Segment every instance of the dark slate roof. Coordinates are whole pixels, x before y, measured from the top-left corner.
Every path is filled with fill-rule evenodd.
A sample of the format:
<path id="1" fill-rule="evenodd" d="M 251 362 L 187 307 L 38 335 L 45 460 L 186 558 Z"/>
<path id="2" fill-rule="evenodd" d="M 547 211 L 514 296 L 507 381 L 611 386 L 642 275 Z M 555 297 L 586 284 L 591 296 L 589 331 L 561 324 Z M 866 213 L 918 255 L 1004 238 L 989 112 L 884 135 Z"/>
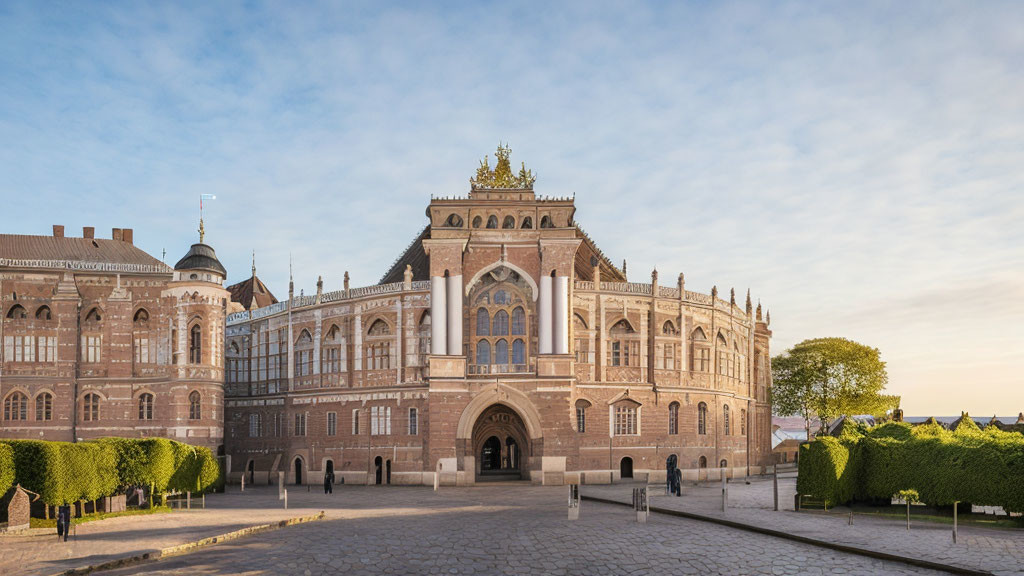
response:
<path id="1" fill-rule="evenodd" d="M 68 262 L 144 266 L 153 267 L 151 271 L 171 272 L 167 266 L 131 243 L 119 240 L 92 238 L 41 236 L 7 234 L 0 234 L 0 259 L 7 260 L 6 265 L 18 267 L 19 263 L 9 261 L 35 261 L 33 265 L 45 267 L 62 267 L 59 262 Z"/>
<path id="2" fill-rule="evenodd" d="M 208 245 L 201 243 L 197 243 L 192 245 L 188 253 L 180 260 L 175 265 L 175 270 L 206 270 L 219 273 L 223 276 L 227 277 L 227 271 L 217 258 L 214 249 Z"/>
<path id="3" fill-rule="evenodd" d="M 231 295 L 231 300 L 240 304 L 247 310 L 263 307 L 278 303 L 278 301 L 261 280 L 255 275 L 246 280 L 228 287 L 227 288 Z"/>
<path id="4" fill-rule="evenodd" d="M 596 258 L 599 263 L 601 278 L 602 282 L 626 282 L 627 278 L 623 272 L 611 262 L 597 246 L 593 239 L 576 223 L 575 228 L 577 238 L 584 240 L 576 254 L 575 267 L 576 277 L 581 280 L 593 281 L 593 271 L 592 258 Z"/>
<path id="5" fill-rule="evenodd" d="M 423 248 L 423 240 L 430 238 L 430 225 L 423 229 L 402 254 L 393 264 L 377 284 L 386 284 L 404 281 L 404 274 L 406 265 L 412 265 L 413 281 L 429 280 L 429 260 Z"/>

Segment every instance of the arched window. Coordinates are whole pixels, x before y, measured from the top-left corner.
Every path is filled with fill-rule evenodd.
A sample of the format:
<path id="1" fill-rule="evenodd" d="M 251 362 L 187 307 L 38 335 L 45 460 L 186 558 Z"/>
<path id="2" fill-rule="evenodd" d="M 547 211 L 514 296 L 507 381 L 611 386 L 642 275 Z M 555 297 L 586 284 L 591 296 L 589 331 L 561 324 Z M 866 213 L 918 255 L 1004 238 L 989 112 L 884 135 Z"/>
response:
<path id="1" fill-rule="evenodd" d="M 37 310 L 34 317 L 38 320 L 52 320 L 52 313 L 50 308 L 45 305 L 41 305 Z"/>
<path id="2" fill-rule="evenodd" d="M 14 304 L 9 310 L 7 314 L 7 319 L 23 319 L 27 318 L 27 313 L 25 308 L 19 304 Z"/>
<path id="3" fill-rule="evenodd" d="M 723 432 L 726 436 L 730 435 L 730 420 L 729 405 L 723 405 Z"/>
<path id="4" fill-rule="evenodd" d="M 515 217 L 509 215 L 504 218 L 502 226 L 503 229 L 515 229 Z"/>
<path id="5" fill-rule="evenodd" d="M 378 319 L 372 323 L 368 332 L 368 336 L 383 336 L 390 335 L 391 331 L 390 327 L 387 323 L 382 320 Z"/>
<path id="6" fill-rule="evenodd" d="M 458 215 L 453 213 L 448 216 L 445 222 L 446 227 L 460 228 L 463 224 L 463 219 Z"/>
<path id="7" fill-rule="evenodd" d="M 707 468 L 707 458 L 704 456 L 700 456 L 698 462 L 699 469 L 700 468 Z"/>
<path id="8" fill-rule="evenodd" d="M 100 406 L 101 398 L 96 393 L 89 393 L 84 396 L 83 403 L 83 421 L 90 422 L 99 421 L 100 417 Z"/>
<path id="9" fill-rule="evenodd" d="M 545 228 L 554 228 L 554 225 L 551 219 L 548 215 L 544 215 L 541 219 L 540 224 L 540 228 L 544 229 Z"/>
<path id="10" fill-rule="evenodd" d="M 200 324 L 196 324 L 191 327 L 189 334 L 189 362 L 192 364 L 202 364 L 202 330 Z"/>
<path id="11" fill-rule="evenodd" d="M 481 216 L 475 216 L 472 222 L 472 227 L 475 228 L 480 228 L 482 224 L 482 220 Z"/>
<path id="12" fill-rule="evenodd" d="M 500 336 L 505 336 L 509 334 L 509 314 L 504 310 L 499 310 L 494 316 L 493 335 Z"/>
<path id="13" fill-rule="evenodd" d="M 295 373 L 295 377 L 303 377 L 312 375 L 313 371 L 313 343 L 311 334 L 308 330 L 303 329 L 295 343 L 294 353 Z"/>
<path id="14" fill-rule="evenodd" d="M 133 322 L 137 324 L 147 323 L 149 320 L 149 315 L 147 309 L 141 308 L 134 314 Z"/>
<path id="15" fill-rule="evenodd" d="M 521 339 L 517 339 L 513 341 L 512 352 L 512 364 L 519 366 L 525 366 L 525 342 Z"/>
<path id="16" fill-rule="evenodd" d="M 710 350 L 706 335 L 702 328 L 698 326 L 691 334 L 691 352 L 692 364 L 691 368 L 693 371 L 710 372 Z"/>
<path id="17" fill-rule="evenodd" d="M 663 324 L 662 331 L 663 335 L 667 335 L 671 336 L 674 335 L 678 335 L 678 332 L 675 327 L 673 323 L 669 320 Z"/>
<path id="18" fill-rule="evenodd" d="M 747 434 L 746 429 L 746 424 L 747 414 L 745 409 L 741 409 L 740 414 L 740 435 L 744 436 Z"/>
<path id="19" fill-rule="evenodd" d="M 19 391 L 15 391 L 7 396 L 4 402 L 4 420 L 13 421 L 22 421 L 27 420 L 27 408 L 28 404 L 26 395 Z"/>
<path id="20" fill-rule="evenodd" d="M 508 342 L 504 339 L 500 339 L 495 343 L 493 364 L 509 364 L 508 346 Z"/>
<path id="21" fill-rule="evenodd" d="M 476 363 L 479 365 L 490 365 L 490 343 L 486 340 L 479 340 L 477 346 Z"/>
<path id="22" fill-rule="evenodd" d="M 698 434 L 703 435 L 707 435 L 707 406 L 705 402 L 700 402 L 698 406 Z"/>
<path id="23" fill-rule="evenodd" d="M 53 395 L 47 392 L 43 392 L 37 396 L 35 400 L 36 416 L 36 421 L 48 421 L 52 420 L 52 413 Z"/>
<path id="24" fill-rule="evenodd" d="M 325 374 L 336 374 L 344 370 L 344 366 L 342 341 L 340 328 L 336 325 L 332 324 L 326 333 L 323 344 L 321 354 L 321 372 Z M 333 379 L 329 383 L 337 383 Z"/>
<path id="25" fill-rule="evenodd" d="M 638 336 L 630 324 L 626 319 L 622 319 L 612 326 L 610 333 L 610 340 L 608 348 L 608 365 L 613 367 L 638 365 L 639 359 L 639 341 Z"/>
<path id="26" fill-rule="evenodd" d="M 85 322 L 90 323 L 97 323 L 102 320 L 101 315 L 98 308 L 92 308 L 87 314 L 85 318 Z"/>
<path id="27" fill-rule="evenodd" d="M 152 394 L 148 393 L 144 393 L 139 396 L 138 403 L 138 420 L 153 420 L 153 414 L 154 398 Z"/>
<path id="28" fill-rule="evenodd" d="M 526 328 L 525 313 L 523 307 L 516 307 L 512 313 L 511 335 L 526 335 Z"/>
<path id="29" fill-rule="evenodd" d="M 592 404 L 588 401 L 580 398 L 575 404 L 576 412 L 576 417 L 577 431 L 580 433 L 586 433 L 586 411 Z"/>
<path id="30" fill-rule="evenodd" d="M 490 335 L 490 321 L 488 313 L 485 308 L 478 308 L 477 315 L 476 334 L 479 336 L 483 336 Z"/>
<path id="31" fill-rule="evenodd" d="M 135 364 L 148 364 L 154 362 L 155 346 L 150 346 L 150 340 L 148 332 L 149 328 L 149 315 L 147 309 L 141 308 L 135 312 L 133 319 L 133 357 Z"/>
<path id="32" fill-rule="evenodd" d="M 200 420 L 202 416 L 201 399 L 201 394 L 197 391 L 192 391 L 189 396 L 189 420 Z"/>
<path id="33" fill-rule="evenodd" d="M 521 229 L 531 229 L 533 228 L 532 217 L 528 216 L 526 216 L 523 220 L 521 225 Z"/>
<path id="34" fill-rule="evenodd" d="M 722 468 L 727 468 L 728 466 L 727 460 L 726 459 L 722 459 L 719 464 L 719 467 Z"/>
<path id="35" fill-rule="evenodd" d="M 492 215 L 488 217 L 486 228 L 489 229 L 498 229 L 498 221 L 496 215 Z"/>
<path id="36" fill-rule="evenodd" d="M 367 369 L 378 370 L 390 368 L 390 348 L 392 339 L 387 337 L 391 334 L 391 327 L 380 318 L 372 323 L 368 332 L 368 337 L 365 347 L 366 364 Z"/>
<path id="37" fill-rule="evenodd" d="M 614 435 L 635 435 L 639 433 L 638 424 L 638 404 L 629 400 L 625 400 L 614 405 L 613 416 L 613 429 Z"/>
<path id="38" fill-rule="evenodd" d="M 672 402 L 669 406 L 669 411 L 668 432 L 670 435 L 674 435 L 678 434 L 679 402 Z"/>
<path id="39" fill-rule="evenodd" d="M 420 360 L 419 365 L 425 368 L 428 364 L 427 358 L 430 354 L 431 338 L 431 317 L 428 309 L 422 316 L 419 325 L 417 337 L 419 358 Z"/>

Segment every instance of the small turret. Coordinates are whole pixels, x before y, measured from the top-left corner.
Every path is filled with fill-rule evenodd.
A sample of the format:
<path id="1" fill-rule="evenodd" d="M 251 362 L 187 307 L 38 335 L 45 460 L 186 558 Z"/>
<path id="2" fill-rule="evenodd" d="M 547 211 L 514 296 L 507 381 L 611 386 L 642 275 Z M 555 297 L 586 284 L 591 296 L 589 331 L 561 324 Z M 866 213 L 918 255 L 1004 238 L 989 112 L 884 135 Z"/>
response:
<path id="1" fill-rule="evenodd" d="M 752 302 L 751 298 L 750 289 L 748 288 L 746 296 L 745 311 L 748 316 L 752 313 Z"/>

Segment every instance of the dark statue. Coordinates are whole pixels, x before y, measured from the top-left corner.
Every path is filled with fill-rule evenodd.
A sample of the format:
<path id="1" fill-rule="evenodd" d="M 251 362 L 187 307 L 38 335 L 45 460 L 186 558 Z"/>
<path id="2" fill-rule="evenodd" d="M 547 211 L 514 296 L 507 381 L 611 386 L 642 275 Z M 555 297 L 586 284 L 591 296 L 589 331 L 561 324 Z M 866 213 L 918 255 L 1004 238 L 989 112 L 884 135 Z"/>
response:
<path id="1" fill-rule="evenodd" d="M 677 466 L 677 456 L 673 454 L 668 457 L 666 463 L 666 469 L 667 473 L 666 478 L 666 486 L 669 494 L 674 494 L 678 497 L 681 497 L 681 471 Z"/>

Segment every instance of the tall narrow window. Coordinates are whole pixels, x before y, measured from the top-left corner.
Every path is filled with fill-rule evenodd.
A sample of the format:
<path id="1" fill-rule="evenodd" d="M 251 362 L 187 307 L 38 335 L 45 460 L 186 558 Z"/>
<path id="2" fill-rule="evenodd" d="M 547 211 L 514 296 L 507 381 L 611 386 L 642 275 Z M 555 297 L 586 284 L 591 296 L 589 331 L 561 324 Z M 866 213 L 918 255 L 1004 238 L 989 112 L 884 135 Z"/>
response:
<path id="1" fill-rule="evenodd" d="M 525 313 L 523 307 L 516 307 L 512 313 L 511 335 L 526 335 L 526 326 Z"/>
<path id="2" fill-rule="evenodd" d="M 53 397 L 49 392 L 45 392 L 38 395 L 35 400 L 36 414 L 36 421 L 48 421 L 52 420 L 52 411 Z"/>
<path id="3" fill-rule="evenodd" d="M 490 319 L 487 310 L 484 308 L 477 309 L 476 333 L 480 336 L 485 336 L 490 334 Z"/>
<path id="4" fill-rule="evenodd" d="M 92 422 L 99 421 L 100 415 L 100 397 L 94 393 L 89 393 L 84 396 L 83 403 L 83 421 Z"/>
<path id="5" fill-rule="evenodd" d="M 296 413 L 294 420 L 294 436 L 298 437 L 302 437 L 306 436 L 306 420 L 307 416 L 306 413 Z"/>
<path id="6" fill-rule="evenodd" d="M 145 393 L 139 396 L 138 405 L 138 420 L 153 420 L 153 410 L 154 398 L 152 394 L 148 393 Z"/>
<path id="7" fill-rule="evenodd" d="M 479 365 L 490 365 L 490 343 L 486 340 L 481 340 L 477 343 L 476 352 L 477 352 L 476 359 L 476 363 Z"/>
<path id="8" fill-rule="evenodd" d="M 255 438 L 260 436 L 260 413 L 249 413 L 249 437 Z"/>
<path id="9" fill-rule="evenodd" d="M 359 409 L 352 409 L 352 434 L 357 436 L 360 432 L 359 419 Z"/>
<path id="10" fill-rule="evenodd" d="M 417 408 L 409 408 L 409 416 L 408 435 L 418 435 L 418 412 Z"/>
<path id="11" fill-rule="evenodd" d="M 337 414 L 334 412 L 327 412 L 327 436 L 335 436 L 337 433 Z"/>
<path id="12" fill-rule="evenodd" d="M 391 408 L 383 406 L 375 406 L 371 408 L 371 435 L 391 435 L 391 424 L 390 420 L 391 414 Z"/>
<path id="13" fill-rule="evenodd" d="M 199 324 L 195 324 L 190 330 L 189 351 L 189 362 L 192 364 L 202 364 L 202 330 Z"/>
<path id="14" fill-rule="evenodd" d="M 27 420 L 27 398 L 25 394 L 15 391 L 6 398 L 4 402 L 4 419 L 11 421 Z"/>
<path id="15" fill-rule="evenodd" d="M 591 404 L 587 401 L 582 399 L 576 401 L 576 419 L 577 431 L 580 433 L 586 433 L 586 418 L 587 408 L 589 408 Z"/>
<path id="16" fill-rule="evenodd" d="M 192 391 L 189 396 L 189 420 L 198 420 L 202 418 L 201 401 L 201 394 L 197 391 Z"/>
<path id="17" fill-rule="evenodd" d="M 494 352 L 494 364 L 509 364 L 508 345 L 506 339 L 501 339 L 496 342 Z"/>
<path id="18" fill-rule="evenodd" d="M 729 405 L 723 405 L 723 432 L 726 436 L 730 435 L 730 420 Z"/>
<path id="19" fill-rule="evenodd" d="M 674 435 L 678 434 L 678 427 L 679 405 L 677 402 L 672 402 L 669 406 L 668 432 L 670 435 Z"/>
<path id="20" fill-rule="evenodd" d="M 521 339 L 517 339 L 513 341 L 512 354 L 512 364 L 522 367 L 522 370 L 525 370 L 525 342 Z"/>
<path id="21" fill-rule="evenodd" d="M 493 335 L 502 336 L 507 336 L 509 333 L 509 314 L 504 310 L 499 310 L 494 316 Z"/>
<path id="22" fill-rule="evenodd" d="M 707 435 L 707 406 L 705 402 L 700 402 L 698 406 L 698 434 L 703 435 Z"/>
<path id="23" fill-rule="evenodd" d="M 741 409 L 740 414 L 740 435 L 744 436 L 747 434 L 746 427 L 747 414 L 745 409 Z"/>

